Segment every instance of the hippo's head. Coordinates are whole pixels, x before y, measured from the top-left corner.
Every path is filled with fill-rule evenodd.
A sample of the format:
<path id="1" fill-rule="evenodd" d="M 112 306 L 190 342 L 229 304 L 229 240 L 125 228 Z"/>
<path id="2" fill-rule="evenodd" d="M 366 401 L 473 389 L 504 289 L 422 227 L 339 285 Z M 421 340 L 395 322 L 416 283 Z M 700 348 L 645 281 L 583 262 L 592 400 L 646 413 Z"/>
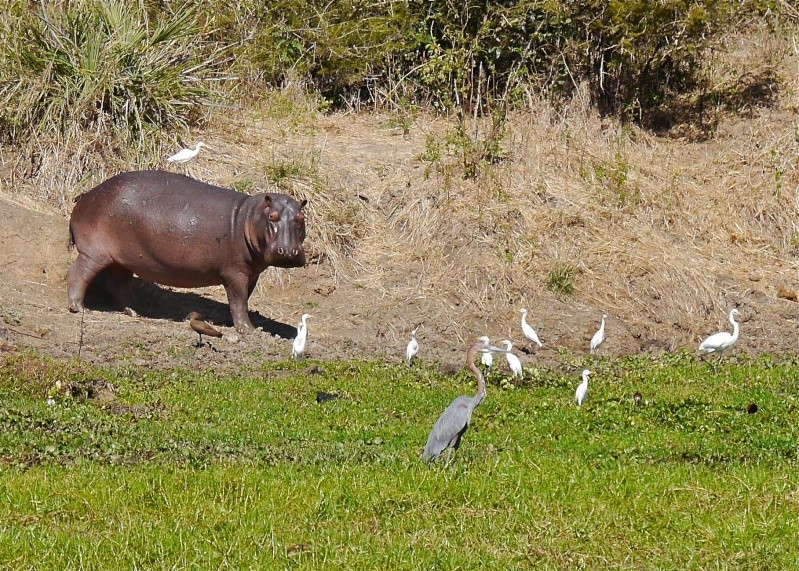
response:
<path id="1" fill-rule="evenodd" d="M 257 240 L 259 252 L 267 266 L 288 267 L 303 267 L 305 263 L 305 254 L 303 243 L 305 236 L 305 215 L 301 210 L 307 203 L 306 199 L 299 202 L 293 198 L 282 194 L 268 194 L 264 196 L 259 215 L 259 220 L 255 223 Z"/>

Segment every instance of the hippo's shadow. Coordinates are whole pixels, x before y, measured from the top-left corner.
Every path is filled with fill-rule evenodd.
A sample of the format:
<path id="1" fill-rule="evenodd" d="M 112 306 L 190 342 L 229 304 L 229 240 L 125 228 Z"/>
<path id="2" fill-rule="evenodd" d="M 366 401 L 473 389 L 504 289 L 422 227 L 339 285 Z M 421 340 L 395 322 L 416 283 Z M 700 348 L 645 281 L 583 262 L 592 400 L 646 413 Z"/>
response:
<path id="1" fill-rule="evenodd" d="M 133 277 L 133 291 L 135 299 L 134 309 L 144 318 L 166 319 L 178 322 L 185 321 L 190 312 L 197 311 L 210 323 L 218 325 L 232 327 L 233 323 L 228 304 L 204 297 L 192 292 L 176 291 Z M 119 307 L 104 287 L 102 277 L 92 282 L 86 293 L 85 302 L 87 309 L 102 311 L 120 311 Z M 293 339 L 298 332 L 295 326 L 269 319 L 258 312 L 250 310 L 248 314 L 254 327 L 260 327 L 265 332 L 286 339 Z"/>

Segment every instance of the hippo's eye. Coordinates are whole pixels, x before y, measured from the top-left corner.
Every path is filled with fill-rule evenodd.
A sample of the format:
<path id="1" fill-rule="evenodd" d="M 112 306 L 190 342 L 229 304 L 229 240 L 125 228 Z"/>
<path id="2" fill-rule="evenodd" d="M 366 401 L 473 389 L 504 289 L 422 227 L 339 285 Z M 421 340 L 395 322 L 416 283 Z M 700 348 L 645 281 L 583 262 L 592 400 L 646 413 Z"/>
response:
<path id="1" fill-rule="evenodd" d="M 304 213 L 301 212 L 297 214 L 296 218 L 296 222 L 300 224 L 304 222 L 305 217 Z"/>
<path id="2" fill-rule="evenodd" d="M 270 221 L 275 222 L 279 221 L 280 217 L 280 215 L 278 211 L 274 211 L 270 212 L 269 217 Z"/>

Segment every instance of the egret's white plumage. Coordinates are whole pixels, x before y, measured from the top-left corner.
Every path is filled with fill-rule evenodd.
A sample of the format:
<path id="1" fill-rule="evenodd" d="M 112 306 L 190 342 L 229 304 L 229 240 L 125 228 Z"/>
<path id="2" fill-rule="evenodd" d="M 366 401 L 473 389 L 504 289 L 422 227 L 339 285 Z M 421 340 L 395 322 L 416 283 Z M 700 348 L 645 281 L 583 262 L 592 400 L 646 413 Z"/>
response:
<path id="1" fill-rule="evenodd" d="M 489 352 L 483 352 L 481 357 L 481 361 L 482 365 L 486 367 L 487 370 L 490 370 L 493 365 L 493 353 Z M 490 345 L 490 340 L 488 336 L 483 336 L 479 338 L 486 345 Z"/>
<path id="2" fill-rule="evenodd" d="M 734 320 L 739 314 L 737 309 L 733 308 L 730 312 L 728 317 L 729 321 L 733 327 L 733 333 L 725 332 L 715 333 L 704 340 L 699 346 L 699 352 L 703 354 L 716 353 L 720 355 L 737 341 L 739 334 L 739 324 Z"/>
<path id="3" fill-rule="evenodd" d="M 536 344 L 537 344 L 540 349 L 542 345 L 536 332 L 527 322 L 526 317 L 528 313 L 528 309 L 520 309 L 521 317 L 521 327 L 524 335 L 527 339 Z"/>
<path id="4" fill-rule="evenodd" d="M 406 361 L 409 367 L 411 365 L 414 358 L 417 354 L 419 350 L 419 345 L 416 336 L 418 327 L 411 332 L 411 338 L 407 346 L 406 351 Z"/>
<path id="5" fill-rule="evenodd" d="M 166 159 L 167 162 L 176 163 L 185 163 L 191 160 L 197 156 L 200 152 L 200 148 L 206 144 L 203 142 L 198 142 L 194 148 L 185 148 L 180 151 L 172 156 Z"/>
<path id="6" fill-rule="evenodd" d="M 582 382 L 578 386 L 575 393 L 575 402 L 577 406 L 581 406 L 585 399 L 588 387 L 589 377 L 591 373 L 587 368 L 582 373 Z"/>
<path id="7" fill-rule="evenodd" d="M 509 366 L 514 376 L 518 378 L 519 380 L 523 380 L 523 372 L 522 365 L 519 359 L 516 355 L 511 352 L 512 348 L 512 343 L 510 340 L 506 340 L 502 343 L 504 343 L 506 351 L 509 351 L 505 355 Z"/>
<path id="8" fill-rule="evenodd" d="M 292 353 L 293 358 L 297 360 L 302 360 L 307 338 L 307 321 L 311 316 L 307 314 L 303 314 L 297 328 L 297 334 L 293 342 Z"/>
<path id="9" fill-rule="evenodd" d="M 605 333 L 605 322 L 607 315 L 603 314 L 601 321 L 600 327 L 593 336 L 590 342 L 589 351 L 592 355 L 599 348 L 604 341 Z"/>

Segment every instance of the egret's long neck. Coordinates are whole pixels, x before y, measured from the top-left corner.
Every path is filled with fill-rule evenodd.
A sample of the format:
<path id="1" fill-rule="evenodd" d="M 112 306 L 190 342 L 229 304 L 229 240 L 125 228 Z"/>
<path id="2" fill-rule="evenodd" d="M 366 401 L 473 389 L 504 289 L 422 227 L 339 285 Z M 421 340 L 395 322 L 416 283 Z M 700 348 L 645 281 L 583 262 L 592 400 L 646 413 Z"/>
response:
<path id="1" fill-rule="evenodd" d="M 729 318 L 729 320 L 733 327 L 732 341 L 735 342 L 737 339 L 739 335 L 739 325 L 735 320 L 734 316 L 731 314 Z"/>

